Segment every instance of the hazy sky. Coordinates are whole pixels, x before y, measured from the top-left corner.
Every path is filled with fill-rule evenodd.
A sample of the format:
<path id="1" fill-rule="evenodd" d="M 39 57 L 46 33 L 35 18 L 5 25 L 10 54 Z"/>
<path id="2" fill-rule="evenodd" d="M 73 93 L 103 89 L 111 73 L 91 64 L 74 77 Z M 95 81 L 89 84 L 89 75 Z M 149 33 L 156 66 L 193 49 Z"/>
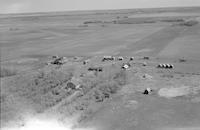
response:
<path id="1" fill-rule="evenodd" d="M 200 6 L 200 0 L 0 0 L 0 13 L 13 13 L 34 12 L 54 11 L 75 10 L 82 10 L 101 9 L 112 9 L 133 8 L 139 8 L 158 7 L 179 6 Z"/>

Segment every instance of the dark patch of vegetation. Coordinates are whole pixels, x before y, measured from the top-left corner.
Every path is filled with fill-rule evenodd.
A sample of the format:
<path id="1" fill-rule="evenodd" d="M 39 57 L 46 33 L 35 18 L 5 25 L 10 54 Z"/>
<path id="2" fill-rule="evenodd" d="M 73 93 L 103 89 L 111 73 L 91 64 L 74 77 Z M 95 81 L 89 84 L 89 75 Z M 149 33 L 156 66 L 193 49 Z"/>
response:
<path id="1" fill-rule="evenodd" d="M 158 22 L 158 20 L 150 19 L 141 19 L 143 18 L 139 19 L 140 18 L 136 19 L 138 18 L 133 19 L 129 18 L 125 18 L 127 19 L 119 20 L 115 23 L 120 24 L 143 24 L 150 23 L 154 23 Z"/>
<path id="2" fill-rule="evenodd" d="M 79 25 L 79 27 L 90 27 L 88 25 L 84 23 L 83 25 Z"/>
<path id="3" fill-rule="evenodd" d="M 180 61 L 178 62 L 182 63 L 188 61 L 186 59 L 182 58 L 178 60 Z"/>
<path id="4" fill-rule="evenodd" d="M 146 20 L 148 21 L 144 21 L 143 23 L 156 23 L 158 21 L 150 20 Z"/>
<path id="5" fill-rule="evenodd" d="M 76 89 L 76 84 L 75 86 L 72 82 L 68 82 L 67 85 L 68 90 L 69 88 L 72 89 Z"/>
<path id="6" fill-rule="evenodd" d="M 90 115 L 91 115 L 97 111 L 99 107 L 99 103 L 103 103 L 105 100 L 110 98 L 113 94 L 117 93 L 118 90 L 120 90 L 120 85 L 116 83 L 118 82 L 113 81 L 111 82 L 106 82 L 98 85 L 94 88 L 95 89 L 91 91 L 86 95 L 85 96 L 83 100 L 76 101 L 79 102 L 74 104 L 76 109 L 76 111 L 83 111 L 83 112 L 79 118 L 78 121 L 80 123 L 86 121 L 84 120 L 90 117 Z"/>
<path id="7" fill-rule="evenodd" d="M 102 24 L 101 27 L 106 27 L 106 25 L 104 24 Z"/>
<path id="8" fill-rule="evenodd" d="M 125 17 L 125 18 L 120 20 L 119 18 L 116 20 L 112 22 L 115 24 L 138 24 L 153 23 L 162 22 L 177 23 L 173 25 L 177 25 L 178 23 L 178 25 L 187 26 L 193 26 L 199 23 L 197 22 L 199 21 L 194 20 L 186 21 L 184 19 L 180 18 L 171 18 L 173 17 L 165 18 L 147 18 L 149 19 L 145 18 L 131 18 Z"/>
<path id="9" fill-rule="evenodd" d="M 199 22 L 195 20 L 191 20 L 183 22 L 182 22 L 178 25 L 183 26 L 189 26 L 187 27 L 193 26 L 199 24 Z"/>
<path id="10" fill-rule="evenodd" d="M 91 24 L 102 24 L 104 27 L 105 25 L 104 24 L 109 24 L 114 22 L 112 21 L 103 21 L 99 20 L 96 20 L 92 21 L 87 21 L 83 22 L 84 25 Z"/>
<path id="11" fill-rule="evenodd" d="M 87 111 L 89 107 L 91 107 L 92 103 L 98 103 L 102 102 L 106 99 L 110 98 L 114 94 L 116 94 L 121 87 L 126 84 L 127 77 L 126 75 L 126 71 L 121 70 L 119 65 L 118 67 L 113 67 L 108 70 L 100 72 L 97 74 L 89 72 L 82 77 L 78 77 L 81 82 L 79 88 L 81 89 L 76 89 L 76 85 L 71 80 L 75 73 L 67 70 L 62 72 L 61 69 L 41 70 L 37 72 L 33 72 L 29 74 L 21 75 L 17 75 L 15 85 L 9 88 L 9 92 L 15 95 L 24 99 L 33 104 L 33 108 L 38 112 L 42 112 L 49 108 L 53 107 L 60 103 L 61 103 L 59 107 L 59 111 L 69 114 L 73 114 L 74 112 L 81 111 Z"/>
<path id="12" fill-rule="evenodd" d="M 6 94 L 1 93 L 0 96 L 0 102 L 1 104 L 5 102 L 6 100 Z"/>
<path id="13" fill-rule="evenodd" d="M 18 31 L 20 29 L 18 28 L 9 28 L 9 31 Z"/>
<path id="14" fill-rule="evenodd" d="M 11 76 L 13 76 L 17 74 L 17 71 L 13 69 L 3 68 L 1 68 L 0 76 L 1 78 Z"/>
<path id="15" fill-rule="evenodd" d="M 105 97 L 111 94 L 115 94 L 119 89 L 120 87 L 119 86 L 121 85 L 114 81 L 111 82 L 105 83 L 104 84 L 100 84 L 99 88 L 98 88 L 102 93 Z"/>
<path id="16" fill-rule="evenodd" d="M 161 76 L 161 77 L 166 78 L 173 78 L 174 76 L 170 74 L 164 74 L 162 75 Z"/>
<path id="17" fill-rule="evenodd" d="M 95 24 L 100 23 L 104 23 L 104 22 L 99 20 L 96 20 L 92 21 L 85 21 L 84 24 Z"/>
<path id="18" fill-rule="evenodd" d="M 113 68 L 110 69 L 102 72 L 97 75 L 94 74 L 93 76 L 89 75 L 82 77 L 82 84 L 80 92 L 81 90 L 82 95 L 78 97 L 74 100 L 69 103 L 64 103 L 62 106 L 62 111 L 69 113 L 71 115 L 74 113 L 78 112 L 82 112 L 82 114 L 80 115 L 88 115 L 87 112 L 91 109 L 96 109 L 94 108 L 100 104 L 98 103 L 101 103 L 108 99 L 118 92 L 122 87 L 122 86 L 126 84 L 127 77 L 126 75 L 126 71 L 124 71 L 118 68 L 113 67 Z M 81 120 L 82 122 L 85 118 L 85 116 L 81 116 Z"/>
<path id="19" fill-rule="evenodd" d="M 143 57 L 144 60 L 148 60 L 151 59 L 147 56 Z"/>
<path id="20" fill-rule="evenodd" d="M 115 74 L 113 78 L 116 83 L 117 81 L 117 85 L 118 83 L 121 87 L 122 86 L 126 84 L 126 79 L 127 79 L 126 75 L 126 71 L 121 70 L 120 72 Z"/>
<path id="21" fill-rule="evenodd" d="M 111 22 L 115 23 L 113 24 L 117 24 L 117 21 L 115 20 Z"/>
<path id="22" fill-rule="evenodd" d="M 112 82 L 107 82 L 101 83 L 97 85 L 93 88 L 94 89 L 90 91 L 83 97 L 84 98 L 79 100 L 75 103 L 73 105 L 76 106 L 76 111 L 83 111 L 81 115 L 78 120 L 80 121 L 78 123 L 86 121 L 84 120 L 90 117 L 90 115 L 91 115 L 97 111 L 100 104 L 101 103 L 102 103 L 108 99 L 112 97 L 112 95 L 117 93 L 121 88 L 119 84 L 115 81 L 110 81 Z M 71 107 L 72 104 L 70 104 Z"/>
<path id="23" fill-rule="evenodd" d="M 161 20 L 161 22 L 184 22 L 184 19 L 163 19 L 165 20 Z"/>
<path id="24" fill-rule="evenodd" d="M 16 97 L 13 96 L 6 92 L 2 92 L 4 93 L 1 93 L 0 98 L 0 108 L 1 112 L 0 117 L 0 123 L 1 121 L 0 130 L 2 126 L 3 129 L 3 126 L 7 126 L 10 122 L 11 120 L 15 120 L 16 121 L 20 119 L 18 118 L 17 120 L 18 113 L 20 113 L 19 105 L 16 102 Z"/>

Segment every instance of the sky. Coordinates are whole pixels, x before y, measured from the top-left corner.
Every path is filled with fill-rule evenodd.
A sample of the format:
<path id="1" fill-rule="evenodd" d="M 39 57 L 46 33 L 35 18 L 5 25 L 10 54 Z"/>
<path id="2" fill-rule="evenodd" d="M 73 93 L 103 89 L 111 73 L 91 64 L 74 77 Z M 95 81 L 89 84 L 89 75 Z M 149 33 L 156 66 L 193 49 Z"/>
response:
<path id="1" fill-rule="evenodd" d="M 200 6 L 200 0 L 0 0 L 0 14 L 13 13 L 17 13 L 38 12 L 42 12 L 57 11 L 61 11 L 82 10 L 92 10 L 111 9 L 116 9 L 137 8 L 146 8 L 159 7 L 188 6 Z"/>

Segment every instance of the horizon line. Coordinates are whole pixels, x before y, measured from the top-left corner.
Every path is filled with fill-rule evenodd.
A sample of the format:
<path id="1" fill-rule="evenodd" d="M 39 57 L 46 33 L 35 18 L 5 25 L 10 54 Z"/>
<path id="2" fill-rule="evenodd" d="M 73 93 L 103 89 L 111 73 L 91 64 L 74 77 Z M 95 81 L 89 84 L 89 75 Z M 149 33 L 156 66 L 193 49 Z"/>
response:
<path id="1" fill-rule="evenodd" d="M 200 9 L 200 6 L 195 6 L 197 5 L 193 6 L 193 5 L 191 6 L 168 6 L 152 7 L 143 7 L 139 8 L 141 7 L 135 8 L 118 8 L 114 9 L 116 8 L 110 9 L 93 9 L 83 10 L 85 9 L 77 10 L 66 10 L 58 11 L 60 10 L 56 11 L 57 10 L 53 11 L 42 11 L 34 12 L 36 11 L 30 12 L 14 13 L 0 13 L 0 15 L 19 15 L 34 14 L 44 14 L 53 13 L 57 13 L 72 12 L 77 12 L 84 11 L 82 12 L 93 11 L 107 11 L 122 10 L 130 10 L 145 9 L 155 9 L 170 8 L 197 8 L 199 7 Z"/>

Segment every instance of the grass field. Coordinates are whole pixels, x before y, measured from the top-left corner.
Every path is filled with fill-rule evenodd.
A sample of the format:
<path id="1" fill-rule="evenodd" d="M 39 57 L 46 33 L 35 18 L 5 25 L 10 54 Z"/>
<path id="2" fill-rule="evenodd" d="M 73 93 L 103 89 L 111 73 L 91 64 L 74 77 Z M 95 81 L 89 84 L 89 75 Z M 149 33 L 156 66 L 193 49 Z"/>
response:
<path id="1" fill-rule="evenodd" d="M 67 126 L 71 126 L 74 128 L 102 130 L 194 130 L 199 130 L 200 116 L 200 38 L 200 7 L 190 7 L 186 8 L 175 8 L 141 9 L 67 12 L 59 12 L 27 14 L 16 14 L 0 15 L 1 76 L 1 128 L 8 130 L 8 126 L 12 129 L 27 130 L 34 126 L 38 126 L 38 129 L 44 129 L 44 126 L 51 126 L 60 129 L 66 129 L 58 123 L 65 125 L 67 130 L 73 130 Z M 54 64 L 55 59 L 51 57 L 57 55 L 60 57 L 64 56 L 65 62 L 62 64 Z M 163 63 L 173 64 L 175 68 L 169 69 L 157 68 L 157 65 Z M 117 58 L 113 61 L 102 61 L 104 55 L 110 55 Z M 146 88 L 150 88 L 154 91 L 148 95 L 141 94 Z M 91 68 L 98 68 L 102 68 L 102 71 L 88 70 Z M 125 63 L 131 67 L 127 69 L 122 68 Z M 122 56 L 124 59 L 118 61 L 117 56 Z M 135 57 L 131 62 L 130 57 Z M 49 120 L 52 119 L 54 123 Z"/>

